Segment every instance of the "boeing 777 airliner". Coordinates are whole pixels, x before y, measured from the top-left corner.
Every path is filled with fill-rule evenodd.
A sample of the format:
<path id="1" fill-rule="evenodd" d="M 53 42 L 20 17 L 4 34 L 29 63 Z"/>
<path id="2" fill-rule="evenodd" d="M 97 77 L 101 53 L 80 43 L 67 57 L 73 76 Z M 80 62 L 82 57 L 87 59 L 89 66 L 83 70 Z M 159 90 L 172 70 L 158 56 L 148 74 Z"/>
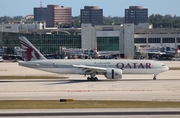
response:
<path id="1" fill-rule="evenodd" d="M 149 60 L 130 60 L 126 59 L 120 60 L 110 60 L 112 59 L 104 60 L 97 59 L 85 60 L 73 60 L 71 59 L 67 60 L 61 59 L 63 60 L 55 59 L 51 59 L 49 60 L 44 57 L 25 37 L 19 37 L 21 45 L 24 50 L 25 57 L 26 61 L 19 61 L 19 65 L 22 66 L 36 69 L 44 71 L 62 74 L 74 74 L 91 75 L 86 79 L 90 81 L 95 81 L 99 79 L 95 76 L 98 75 L 103 75 L 108 79 L 120 79 L 122 78 L 122 74 L 154 74 L 154 75 L 153 79 L 156 80 L 156 76 L 160 73 L 168 70 L 169 68 L 164 64 L 160 62 Z"/>

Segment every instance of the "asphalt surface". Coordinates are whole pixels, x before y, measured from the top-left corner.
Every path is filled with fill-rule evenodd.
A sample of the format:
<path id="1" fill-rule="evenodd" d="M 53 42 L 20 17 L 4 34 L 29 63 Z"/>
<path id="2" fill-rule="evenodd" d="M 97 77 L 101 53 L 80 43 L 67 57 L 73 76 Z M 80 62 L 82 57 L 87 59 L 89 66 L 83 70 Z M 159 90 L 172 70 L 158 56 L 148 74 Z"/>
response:
<path id="1" fill-rule="evenodd" d="M 70 98 L 78 100 L 129 100 L 166 101 L 180 101 L 180 70 L 170 70 L 160 74 L 157 76 L 157 80 L 152 80 L 153 75 L 145 75 L 137 74 L 139 75 L 132 74 L 126 75 L 124 74 L 122 80 L 108 80 L 103 76 L 98 76 L 99 80 L 100 81 L 92 82 L 87 81 L 83 75 L 62 75 L 51 73 L 40 71 L 19 66 L 17 63 L 1 63 L 0 70 L 0 75 L 22 76 L 31 75 L 40 76 L 38 75 L 47 76 L 59 76 L 70 77 L 67 79 L 53 79 L 43 80 L 45 79 L 37 80 L 28 80 L 24 79 L 16 80 L 0 80 L 0 100 L 58 100 L 64 98 Z M 163 62 L 170 67 L 180 67 L 180 61 L 167 61 Z"/>
<path id="2" fill-rule="evenodd" d="M 114 81 L 108 80 L 103 76 L 98 76 L 100 81 L 92 82 L 86 81 L 86 77 L 83 77 L 83 75 L 60 75 L 52 73 L 44 72 L 27 68 L 21 67 L 16 63 L 0 63 L 0 76 L 25 76 L 32 75 L 41 76 L 39 75 L 48 76 L 59 76 L 70 77 L 67 79 L 57 79 L 43 80 L 45 79 L 35 80 L 18 79 L 16 80 L 0 80 L 0 100 L 58 100 L 64 98 L 70 98 L 80 100 L 90 100 L 94 99 L 101 100 L 127 100 L 160 101 L 180 101 L 180 70 L 170 70 L 161 74 L 157 76 L 157 80 L 152 80 L 153 75 L 123 75 L 123 79 Z M 66 110 L 31 110 L 0 110 L 0 117 L 8 117 L 6 118 L 15 117 L 25 117 L 30 118 L 47 117 L 45 118 L 54 117 L 58 117 L 60 116 L 65 118 L 68 117 L 76 118 L 75 117 L 81 118 L 86 117 L 90 118 L 101 117 L 105 117 L 110 118 L 114 117 L 123 118 L 157 118 L 180 118 L 180 109 L 174 109 L 168 108 L 170 109 L 94 109 L 84 109 L 84 112 L 82 109 Z M 165 61 L 163 62 L 170 67 L 180 68 L 180 62 L 176 61 Z"/>
<path id="3" fill-rule="evenodd" d="M 58 109 L 44 110 L 39 109 L 31 110 L 33 109 L 21 110 L 0 110 L 0 117 L 29 117 L 35 118 L 33 117 L 48 117 L 46 118 L 55 117 L 65 117 L 63 118 L 70 117 L 82 117 L 95 118 L 99 117 L 114 118 L 118 117 L 119 118 L 127 118 L 131 117 L 136 118 L 156 118 L 154 117 L 163 118 L 178 118 L 180 115 L 180 109 L 162 109 L 158 108 L 154 109 L 132 109 L 128 108 L 124 109 L 123 108 L 119 109 L 64 109 L 56 110 Z"/>

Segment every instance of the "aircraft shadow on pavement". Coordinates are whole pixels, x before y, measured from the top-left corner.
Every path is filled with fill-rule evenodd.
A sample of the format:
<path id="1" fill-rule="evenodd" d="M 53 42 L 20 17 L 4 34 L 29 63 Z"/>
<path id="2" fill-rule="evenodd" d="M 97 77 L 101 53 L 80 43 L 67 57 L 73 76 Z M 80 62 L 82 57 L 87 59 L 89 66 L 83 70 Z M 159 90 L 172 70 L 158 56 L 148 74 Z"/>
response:
<path id="1" fill-rule="evenodd" d="M 68 80 L 63 80 L 59 81 L 56 83 L 50 83 L 45 85 L 49 85 L 62 84 L 67 84 L 82 83 L 91 83 L 89 82 L 93 83 L 106 82 L 119 82 L 124 81 L 122 82 L 127 81 L 127 82 L 130 81 L 132 82 L 133 81 L 153 81 L 151 82 L 160 81 L 171 81 L 175 80 L 175 81 L 179 80 L 180 82 L 180 79 L 159 79 L 155 80 L 151 79 L 128 79 L 114 80 L 102 80 L 94 81 L 80 80 L 70 80 L 66 79 Z"/>
<path id="2" fill-rule="evenodd" d="M 105 82 L 105 80 L 92 81 L 82 80 L 62 80 L 64 81 L 60 81 L 56 83 L 45 84 L 47 85 L 60 84 L 68 84 L 81 83 L 86 83 L 93 82 L 91 83 L 101 82 Z"/>
<path id="3" fill-rule="evenodd" d="M 142 79 L 144 78 L 140 79 L 135 79 L 131 78 L 133 79 L 127 79 L 113 80 L 109 80 L 105 79 L 101 80 L 101 79 L 97 81 L 87 81 L 86 79 L 84 80 L 80 80 L 76 79 L 78 80 L 63 79 L 56 79 L 50 80 L 52 79 L 46 80 L 47 79 L 42 80 L 44 79 L 30 80 L 17 80 L 19 81 L 13 80 L 0 80 L 0 83 L 8 83 L 12 82 L 16 83 L 25 82 L 40 82 L 38 83 L 43 82 L 48 82 L 46 83 L 51 82 L 56 82 L 54 83 L 50 83 L 45 85 L 61 84 L 66 84 L 81 83 L 85 83 L 90 82 L 94 83 L 101 82 L 113 82 L 128 81 L 155 81 L 153 82 L 158 81 L 177 81 L 179 80 L 180 82 L 180 79 L 159 79 L 155 80 L 147 78 L 145 79 L 146 78 Z"/>
<path id="4" fill-rule="evenodd" d="M 56 80 L 52 79 L 54 80 L 46 80 L 40 79 L 42 80 L 36 79 L 38 80 L 16 80 L 18 81 L 14 80 L 0 80 L 0 83 L 11 82 L 15 82 L 13 83 L 17 82 L 15 83 L 22 82 L 55 82 L 60 81 L 58 79 Z"/>

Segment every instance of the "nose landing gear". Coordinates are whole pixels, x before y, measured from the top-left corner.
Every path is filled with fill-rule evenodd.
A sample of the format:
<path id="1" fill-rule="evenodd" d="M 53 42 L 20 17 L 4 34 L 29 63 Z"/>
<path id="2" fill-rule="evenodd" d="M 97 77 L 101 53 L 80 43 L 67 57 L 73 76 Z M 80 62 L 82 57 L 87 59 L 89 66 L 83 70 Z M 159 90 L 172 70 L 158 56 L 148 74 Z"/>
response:
<path id="1" fill-rule="evenodd" d="M 156 80 L 157 74 L 155 74 L 153 78 L 153 80 Z"/>

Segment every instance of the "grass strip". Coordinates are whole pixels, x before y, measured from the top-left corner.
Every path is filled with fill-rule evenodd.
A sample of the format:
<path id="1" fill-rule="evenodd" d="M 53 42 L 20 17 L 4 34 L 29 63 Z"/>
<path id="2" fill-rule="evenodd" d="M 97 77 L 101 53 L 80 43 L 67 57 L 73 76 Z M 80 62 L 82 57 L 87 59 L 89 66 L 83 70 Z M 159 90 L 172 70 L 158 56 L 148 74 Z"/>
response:
<path id="1" fill-rule="evenodd" d="M 169 102 L 161 101 L 163 102 L 157 101 L 120 101 L 102 100 L 76 100 L 69 102 L 60 102 L 57 100 L 0 100 L 0 109 L 65 109 L 70 108 L 68 109 L 77 108 L 180 108 L 180 102 Z"/>
<path id="2" fill-rule="evenodd" d="M 174 68 L 169 68 L 169 70 L 180 70 L 180 67 L 172 67 Z"/>
<path id="3" fill-rule="evenodd" d="M 0 79 L 64 79 L 68 77 L 64 77 L 52 76 L 0 76 Z"/>

